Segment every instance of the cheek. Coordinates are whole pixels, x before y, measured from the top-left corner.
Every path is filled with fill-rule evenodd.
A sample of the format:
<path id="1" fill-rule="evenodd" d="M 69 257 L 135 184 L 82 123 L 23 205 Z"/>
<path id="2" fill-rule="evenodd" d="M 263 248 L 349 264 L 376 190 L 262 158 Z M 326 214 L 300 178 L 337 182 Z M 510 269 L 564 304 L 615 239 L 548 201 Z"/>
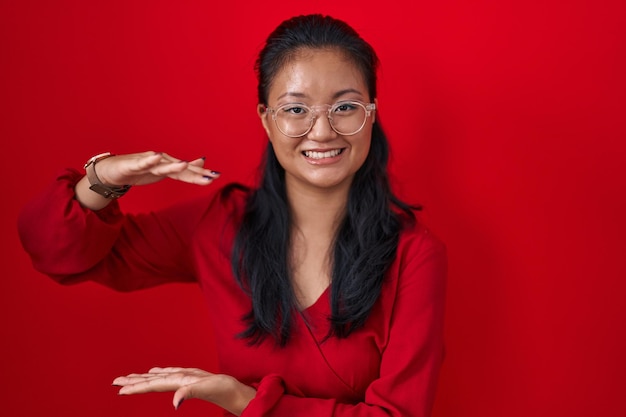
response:
<path id="1" fill-rule="evenodd" d="M 359 159 L 362 164 L 367 157 L 370 151 L 371 147 L 371 133 L 369 133 L 358 139 L 360 140 L 354 145 L 358 150 L 357 154 Z"/>
<path id="2" fill-rule="evenodd" d="M 359 139 L 358 143 L 355 143 L 352 147 L 354 151 L 352 157 L 352 161 L 353 169 L 357 170 L 361 168 L 364 164 L 368 156 L 371 151 L 372 146 L 371 136 L 368 134 L 363 137 Z"/>
<path id="3" fill-rule="evenodd" d="M 281 166 L 285 167 L 285 164 L 292 160 L 296 153 L 296 148 L 292 142 L 287 140 L 274 132 L 270 132 L 269 139 L 272 146 L 277 159 Z"/>
<path id="4" fill-rule="evenodd" d="M 359 154 L 359 166 L 362 166 L 367 158 L 369 154 L 371 146 L 371 143 L 372 142 L 368 141 L 363 144 L 363 148 L 361 152 Z"/>

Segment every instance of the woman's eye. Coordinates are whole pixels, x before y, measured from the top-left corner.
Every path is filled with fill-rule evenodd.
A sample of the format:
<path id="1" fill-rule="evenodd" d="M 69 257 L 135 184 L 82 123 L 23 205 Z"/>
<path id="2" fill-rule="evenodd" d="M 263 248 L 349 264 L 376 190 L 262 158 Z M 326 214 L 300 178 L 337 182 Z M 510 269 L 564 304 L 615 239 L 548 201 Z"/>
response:
<path id="1" fill-rule="evenodd" d="M 356 107 L 356 105 L 352 103 L 340 103 L 335 106 L 335 112 L 344 112 L 354 110 Z"/>
<path id="2" fill-rule="evenodd" d="M 283 112 L 288 114 L 295 115 L 302 115 L 306 113 L 306 108 L 299 106 L 288 106 L 283 108 Z"/>

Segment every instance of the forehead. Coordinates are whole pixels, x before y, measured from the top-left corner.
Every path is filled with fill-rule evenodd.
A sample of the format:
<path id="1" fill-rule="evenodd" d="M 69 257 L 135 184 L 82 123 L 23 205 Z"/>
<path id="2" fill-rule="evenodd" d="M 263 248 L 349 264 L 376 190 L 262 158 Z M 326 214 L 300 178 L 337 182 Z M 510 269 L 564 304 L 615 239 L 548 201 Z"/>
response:
<path id="1" fill-rule="evenodd" d="M 295 53 L 276 74 L 269 89 L 269 100 L 273 105 L 278 100 L 285 100 L 299 97 L 306 101 L 312 101 L 327 102 L 338 98 L 337 95 L 344 91 L 351 91 L 355 98 L 368 99 L 367 88 L 364 76 L 358 66 L 342 52 L 336 49 L 303 49 Z"/>

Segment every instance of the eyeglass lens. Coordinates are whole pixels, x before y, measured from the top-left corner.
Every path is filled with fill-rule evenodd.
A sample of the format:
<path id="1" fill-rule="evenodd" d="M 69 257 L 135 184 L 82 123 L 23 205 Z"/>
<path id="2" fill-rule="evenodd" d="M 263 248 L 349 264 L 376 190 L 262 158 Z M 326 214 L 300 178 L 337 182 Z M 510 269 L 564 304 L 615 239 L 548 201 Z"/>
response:
<path id="1" fill-rule="evenodd" d="M 317 118 L 326 116 L 325 112 L 321 111 L 314 111 L 302 105 L 286 105 L 277 109 L 275 113 L 275 119 L 277 126 L 284 135 L 295 137 L 302 136 L 310 130 Z M 344 135 L 349 135 L 357 133 L 363 126 L 367 117 L 367 112 L 364 106 L 359 103 L 347 102 L 335 104 L 330 110 L 328 115 L 331 126 L 337 133 Z"/>

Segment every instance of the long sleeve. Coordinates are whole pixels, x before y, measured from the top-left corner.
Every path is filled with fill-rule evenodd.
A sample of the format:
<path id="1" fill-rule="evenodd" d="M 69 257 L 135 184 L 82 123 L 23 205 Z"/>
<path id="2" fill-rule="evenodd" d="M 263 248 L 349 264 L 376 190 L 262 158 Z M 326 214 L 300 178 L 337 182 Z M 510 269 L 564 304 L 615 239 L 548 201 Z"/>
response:
<path id="1" fill-rule="evenodd" d="M 167 209 L 143 214 L 123 214 L 116 202 L 97 212 L 84 209 L 74 198 L 74 186 L 80 177 L 79 172 L 68 170 L 22 210 L 18 224 L 22 242 L 36 269 L 66 284 L 91 280 L 119 290 L 132 290 L 174 281 L 197 281 L 205 297 L 214 327 L 220 371 L 257 388 L 257 395 L 243 412 L 242 417 L 290 417 L 294 415 L 309 415 L 320 417 L 430 417 L 439 373 L 443 358 L 443 324 L 446 271 L 446 250 L 442 243 L 421 226 L 403 232 L 400 238 L 396 258 L 387 272 L 380 295 L 363 327 L 344 338 L 328 337 L 330 307 L 328 290 L 318 301 L 295 317 L 293 337 L 285 347 L 276 347 L 271 340 L 252 346 L 238 335 L 245 330 L 244 316 L 251 310 L 251 300 L 237 283 L 232 272 L 230 252 L 247 199 L 247 192 L 232 192 L 233 188 L 217 190 L 192 201 L 177 204 Z"/>
<path id="2" fill-rule="evenodd" d="M 446 272 L 446 254 L 444 245 L 432 237 L 424 230 L 419 237 L 404 245 L 391 274 L 398 274 L 397 285 L 381 295 L 381 308 L 374 314 L 381 315 L 371 319 L 375 322 L 384 322 L 383 316 L 390 317 L 381 356 L 379 374 L 367 387 L 363 400 L 357 403 L 342 402 L 335 399 L 305 397 L 297 387 L 292 386 L 278 374 L 269 375 L 263 378 L 257 386 L 257 396 L 244 411 L 241 417 L 284 417 L 296 415 L 304 415 L 346 417 L 384 416 L 407 417 L 426 417 L 431 415 L 438 377 L 444 354 L 443 325 Z M 345 357 L 354 354 L 348 350 Z"/>
<path id="3" fill-rule="evenodd" d="M 82 175 L 75 170 L 69 169 L 60 173 L 54 182 L 24 206 L 18 218 L 18 232 L 24 248 L 31 258 L 35 269 L 66 285 L 91 280 L 122 291 L 144 288 L 167 282 L 194 281 L 193 263 L 189 249 L 195 228 L 209 204 L 182 204 L 157 213 L 123 214 L 116 200 L 100 211 L 92 211 L 81 206 L 74 196 L 74 186 Z"/>

